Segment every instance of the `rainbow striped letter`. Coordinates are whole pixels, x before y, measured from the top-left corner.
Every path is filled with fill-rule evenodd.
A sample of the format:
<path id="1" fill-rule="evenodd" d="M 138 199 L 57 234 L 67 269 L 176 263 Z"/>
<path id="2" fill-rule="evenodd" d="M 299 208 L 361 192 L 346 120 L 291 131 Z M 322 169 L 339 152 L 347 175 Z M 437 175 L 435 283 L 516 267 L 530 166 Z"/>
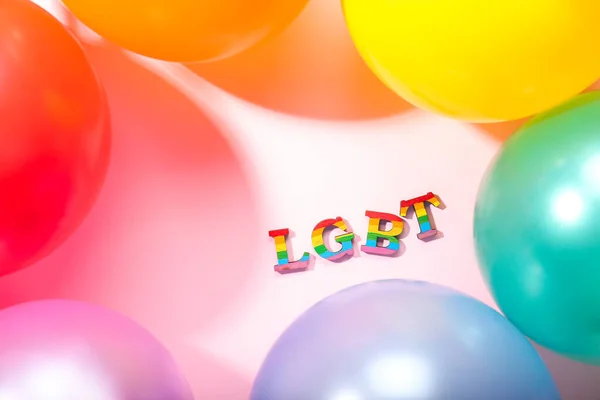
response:
<path id="1" fill-rule="evenodd" d="M 310 254 L 306 251 L 300 260 L 296 261 L 289 261 L 288 248 L 287 250 L 286 238 L 289 234 L 289 229 L 281 229 L 279 230 L 274 230 L 269 232 L 269 236 L 274 239 L 277 253 L 278 263 L 274 268 L 275 271 L 282 274 L 287 273 L 304 271 L 309 268 Z"/>
<path id="2" fill-rule="evenodd" d="M 355 234 L 350 231 L 341 217 L 336 217 L 338 218 L 324 220 L 318 223 L 315 227 L 312 233 L 312 243 L 314 248 L 318 255 L 331 261 L 340 260 L 343 256 L 352 257 L 354 253 L 353 246 L 353 241 Z M 336 228 L 346 232 L 335 237 L 335 241 L 341 244 L 342 248 L 335 252 L 330 251 L 324 242 L 324 234 L 326 230 L 332 229 L 336 229 Z"/>
<path id="3" fill-rule="evenodd" d="M 370 211 L 366 211 L 366 216 L 370 218 L 368 228 L 366 245 L 361 246 L 362 251 L 369 254 L 386 255 L 388 256 L 397 253 L 400 249 L 400 242 L 398 237 L 402 233 L 404 226 L 404 221 L 398 216 L 391 214 Z M 386 222 L 390 222 L 392 225 L 391 229 L 387 231 L 382 230 Z M 386 246 L 381 245 L 383 240 L 388 240 L 389 244 Z"/>
<path id="4" fill-rule="evenodd" d="M 409 200 L 405 200 L 401 201 L 400 217 L 406 217 L 410 207 L 414 207 L 414 210 L 417 217 L 420 229 L 420 233 L 416 235 L 419 239 L 424 240 L 435 237 L 438 232 L 432 224 L 429 218 L 425 205 L 426 202 L 431 204 L 436 207 L 440 207 L 440 202 L 437 196 L 430 192 L 425 195 Z"/>

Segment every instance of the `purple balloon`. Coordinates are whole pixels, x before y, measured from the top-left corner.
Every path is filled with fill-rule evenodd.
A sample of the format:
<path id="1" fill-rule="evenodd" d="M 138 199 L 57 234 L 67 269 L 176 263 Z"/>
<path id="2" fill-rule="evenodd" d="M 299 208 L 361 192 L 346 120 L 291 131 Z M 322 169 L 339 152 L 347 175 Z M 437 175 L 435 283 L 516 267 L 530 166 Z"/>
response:
<path id="1" fill-rule="evenodd" d="M 64 300 L 43 300 L 17 305 L 0 311 L 0 399 L 29 400 L 194 400 L 191 390 L 168 351 L 146 330 L 131 320 L 110 310 L 98 306 L 80 302 Z"/>
<path id="2" fill-rule="evenodd" d="M 384 280 L 358 285 L 339 292 L 323 300 L 301 315 L 282 335 L 270 351 L 257 376 L 251 395 L 251 400 L 413 400 L 418 399 L 479 400 L 560 400 L 560 395 L 548 370 L 532 345 L 508 320 L 488 306 L 455 290 L 429 283 L 401 280 Z"/>

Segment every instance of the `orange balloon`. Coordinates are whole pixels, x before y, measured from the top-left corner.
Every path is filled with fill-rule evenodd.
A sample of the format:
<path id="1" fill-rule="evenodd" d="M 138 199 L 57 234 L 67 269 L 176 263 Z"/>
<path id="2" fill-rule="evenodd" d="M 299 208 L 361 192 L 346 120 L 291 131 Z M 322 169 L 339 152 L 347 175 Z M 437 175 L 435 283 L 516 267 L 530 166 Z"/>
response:
<path id="1" fill-rule="evenodd" d="M 348 31 L 339 0 L 311 0 L 299 16 L 280 35 L 236 56 L 214 63 L 195 63 L 187 66 L 204 79 L 235 96 L 265 108 L 284 113 L 309 118 L 344 120 L 357 120 L 386 117 L 415 108 L 382 83 L 369 69 L 357 51 Z"/>
<path id="2" fill-rule="evenodd" d="M 309 0 L 99 0 L 64 0 L 64 3 L 79 20 L 102 37 L 136 53 L 161 60 L 184 62 L 211 61 L 228 57 L 241 52 L 255 45 L 270 36 L 278 33 L 294 20 Z"/>

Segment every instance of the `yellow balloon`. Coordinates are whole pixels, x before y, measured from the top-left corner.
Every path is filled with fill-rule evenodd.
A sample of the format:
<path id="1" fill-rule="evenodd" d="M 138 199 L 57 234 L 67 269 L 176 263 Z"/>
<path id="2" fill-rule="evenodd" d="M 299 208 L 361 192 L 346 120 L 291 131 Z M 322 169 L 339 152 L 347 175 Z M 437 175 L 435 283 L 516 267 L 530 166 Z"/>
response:
<path id="1" fill-rule="evenodd" d="M 342 0 L 346 20 L 352 37 L 360 54 L 377 76 L 394 91 L 416 106 L 454 118 L 474 122 L 496 122 L 520 119 L 552 108 L 582 91 L 600 77 L 600 0 Z"/>

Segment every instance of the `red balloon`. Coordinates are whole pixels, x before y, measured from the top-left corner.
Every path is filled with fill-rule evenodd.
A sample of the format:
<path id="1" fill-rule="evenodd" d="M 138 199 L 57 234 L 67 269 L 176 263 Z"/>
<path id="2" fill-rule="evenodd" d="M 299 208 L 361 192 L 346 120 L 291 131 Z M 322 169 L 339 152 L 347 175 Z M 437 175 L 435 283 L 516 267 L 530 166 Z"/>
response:
<path id="1" fill-rule="evenodd" d="M 107 168 L 110 144 L 110 119 L 103 90 L 79 43 L 57 20 L 40 7 L 27 0 L 0 0 L 0 275 L 5 275 L 27 266 L 48 254 L 69 236 L 89 211 L 102 184 Z"/>

